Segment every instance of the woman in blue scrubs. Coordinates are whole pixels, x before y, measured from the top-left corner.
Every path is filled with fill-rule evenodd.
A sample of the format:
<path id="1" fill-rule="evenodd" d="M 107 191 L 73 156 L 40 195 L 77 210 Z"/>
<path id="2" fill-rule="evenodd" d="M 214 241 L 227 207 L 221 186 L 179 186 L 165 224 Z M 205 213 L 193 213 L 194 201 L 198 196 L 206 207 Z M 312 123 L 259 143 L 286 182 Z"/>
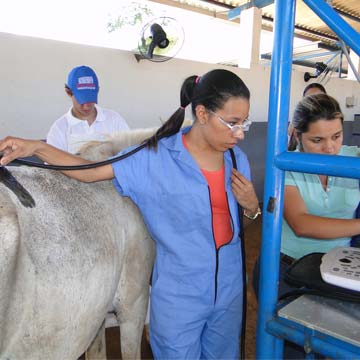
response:
<path id="1" fill-rule="evenodd" d="M 84 182 L 91 182 L 112 179 L 115 187 L 121 195 L 130 197 L 139 208 L 149 231 L 156 244 L 156 257 L 152 279 L 150 329 L 150 342 L 155 359 L 239 359 L 239 341 L 242 319 L 242 304 L 243 294 L 241 248 L 239 235 L 240 227 L 237 205 L 242 205 L 246 218 L 253 219 L 260 213 L 258 200 L 250 179 L 250 171 L 247 157 L 237 144 L 249 127 L 249 90 L 240 78 L 232 72 L 220 69 L 211 71 L 202 76 L 191 76 L 183 82 L 180 97 L 180 106 L 170 118 L 148 142 L 148 146 L 122 161 L 92 169 L 63 172 L 67 175 Z M 17 157 L 36 155 L 49 164 L 76 165 L 90 162 L 54 148 L 42 142 L 12 138 L 8 138 L 0 142 L 0 150 L 6 153 L 1 160 L 2 166 Z M 185 109 L 190 103 L 194 121 L 193 126 L 181 129 L 185 114 Z M 230 150 L 234 152 L 239 172 L 234 170 Z"/>

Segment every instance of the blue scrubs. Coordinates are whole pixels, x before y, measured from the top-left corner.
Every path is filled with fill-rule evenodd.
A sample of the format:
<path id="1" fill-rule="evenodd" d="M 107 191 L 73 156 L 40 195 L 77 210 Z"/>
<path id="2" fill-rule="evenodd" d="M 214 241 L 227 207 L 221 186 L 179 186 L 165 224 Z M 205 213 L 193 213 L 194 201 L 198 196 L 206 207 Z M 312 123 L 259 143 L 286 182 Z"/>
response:
<path id="1" fill-rule="evenodd" d="M 182 134 L 191 128 L 185 128 L 180 132 L 159 142 L 157 151 L 145 149 L 126 159 L 113 164 L 115 178 L 113 182 L 120 194 L 131 198 L 139 208 L 149 231 L 156 244 L 156 256 L 152 279 L 150 326 L 150 342 L 155 359 L 239 359 L 239 340 L 242 317 L 242 271 L 241 250 L 239 238 L 239 225 L 236 200 L 231 190 L 231 174 L 232 164 L 230 152 L 225 153 L 225 183 L 233 230 L 233 238 L 229 243 L 216 250 L 212 227 L 212 214 L 208 184 L 198 166 L 182 143 Z M 237 160 L 238 169 L 246 178 L 250 179 L 250 172 L 247 157 L 237 146 L 234 150 Z"/>

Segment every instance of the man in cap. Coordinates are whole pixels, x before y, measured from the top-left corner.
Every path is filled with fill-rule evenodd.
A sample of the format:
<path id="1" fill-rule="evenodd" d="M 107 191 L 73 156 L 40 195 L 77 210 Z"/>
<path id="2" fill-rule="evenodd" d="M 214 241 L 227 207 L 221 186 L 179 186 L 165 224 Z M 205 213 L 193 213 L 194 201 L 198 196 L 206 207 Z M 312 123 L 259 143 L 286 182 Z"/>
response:
<path id="1" fill-rule="evenodd" d="M 75 154 L 85 142 L 96 140 L 105 140 L 107 135 L 112 133 L 130 129 L 125 120 L 115 111 L 99 107 L 97 104 L 98 100 L 99 84 L 97 76 L 93 69 L 87 66 L 77 66 L 71 70 L 68 76 L 67 82 L 65 86 L 65 91 L 72 101 L 72 106 L 67 113 L 54 122 L 47 136 L 47 143 L 48 143 L 58 148 Z"/>

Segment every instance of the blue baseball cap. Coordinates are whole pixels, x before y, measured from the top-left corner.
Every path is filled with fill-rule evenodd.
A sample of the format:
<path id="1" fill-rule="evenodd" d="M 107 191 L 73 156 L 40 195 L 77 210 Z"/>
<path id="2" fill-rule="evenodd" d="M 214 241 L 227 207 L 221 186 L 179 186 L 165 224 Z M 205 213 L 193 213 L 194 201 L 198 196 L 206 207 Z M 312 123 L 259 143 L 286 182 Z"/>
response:
<path id="1" fill-rule="evenodd" d="M 67 85 L 71 90 L 76 99 L 79 104 L 92 103 L 97 103 L 99 88 L 98 79 L 96 73 L 90 67 L 86 66 L 79 66 L 72 69 L 68 76 Z"/>

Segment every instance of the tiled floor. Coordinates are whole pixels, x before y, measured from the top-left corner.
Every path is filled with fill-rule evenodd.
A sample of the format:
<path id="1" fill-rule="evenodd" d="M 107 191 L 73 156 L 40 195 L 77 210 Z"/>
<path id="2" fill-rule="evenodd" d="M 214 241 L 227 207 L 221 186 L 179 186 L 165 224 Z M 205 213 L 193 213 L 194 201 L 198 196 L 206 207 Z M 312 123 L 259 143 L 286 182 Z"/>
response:
<path id="1" fill-rule="evenodd" d="M 261 219 L 257 219 L 245 229 L 246 252 L 248 279 L 249 277 L 249 283 L 247 295 L 248 297 L 247 324 L 246 339 L 246 359 L 255 359 L 255 345 L 256 323 L 257 304 L 255 296 L 251 287 L 252 273 L 253 266 L 259 253 L 261 234 Z M 121 359 L 119 339 L 120 339 L 119 328 L 115 327 L 106 329 L 106 335 L 107 355 L 108 359 Z M 153 359 L 150 347 L 146 338 L 145 333 L 142 340 L 142 359 Z"/>

